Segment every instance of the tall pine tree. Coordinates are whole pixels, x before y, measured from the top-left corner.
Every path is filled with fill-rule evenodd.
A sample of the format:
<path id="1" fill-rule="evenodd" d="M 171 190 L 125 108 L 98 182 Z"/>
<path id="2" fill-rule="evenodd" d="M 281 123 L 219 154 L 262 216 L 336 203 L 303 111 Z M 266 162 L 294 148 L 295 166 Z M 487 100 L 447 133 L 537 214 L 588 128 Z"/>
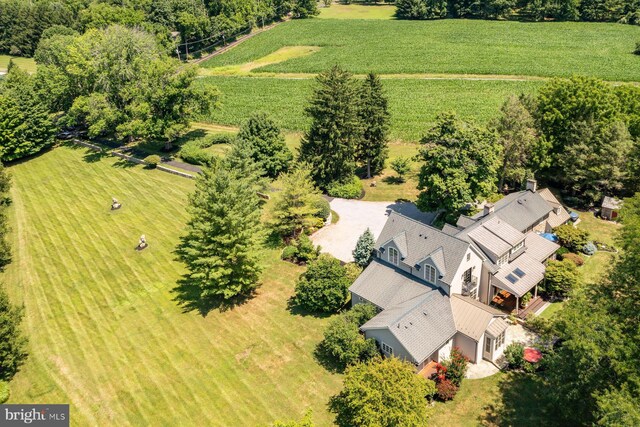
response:
<path id="1" fill-rule="evenodd" d="M 388 156 L 388 150 L 387 146 L 388 140 L 389 121 L 388 102 L 383 90 L 382 84 L 378 76 L 370 72 L 363 83 L 361 89 L 359 115 L 363 128 L 363 135 L 357 146 L 356 155 L 357 160 L 366 167 L 367 173 L 367 178 L 371 178 L 372 174 L 381 172 L 384 167 L 385 160 Z"/>
<path id="2" fill-rule="evenodd" d="M 257 287 L 261 270 L 258 261 L 258 236 L 261 230 L 260 217 L 260 201 L 255 190 L 255 180 L 246 176 L 242 168 L 233 168 L 227 160 L 210 167 L 205 167 L 202 172 L 196 179 L 196 190 L 189 198 L 189 210 L 191 217 L 187 224 L 187 229 L 176 250 L 179 260 L 186 264 L 188 271 L 178 289 L 178 299 L 182 299 L 187 307 L 199 309 L 203 314 L 216 305 L 232 305 L 236 298 L 247 296 Z"/>
<path id="3" fill-rule="evenodd" d="M 26 346 L 27 340 L 22 334 L 19 327 L 23 317 L 23 309 L 12 305 L 4 288 L 0 284 L 0 380 L 7 381 L 11 380 L 16 373 L 27 358 Z"/>
<path id="4" fill-rule="evenodd" d="M 305 134 L 301 142 L 300 151 L 300 160 L 313 166 L 312 176 L 316 184 L 322 189 L 326 189 L 331 182 L 348 180 L 355 172 L 355 150 L 362 135 L 361 121 L 358 115 L 358 86 L 350 73 L 335 65 L 329 70 L 318 75 L 316 79 L 317 86 L 308 106 L 305 111 L 312 119 L 311 127 Z"/>

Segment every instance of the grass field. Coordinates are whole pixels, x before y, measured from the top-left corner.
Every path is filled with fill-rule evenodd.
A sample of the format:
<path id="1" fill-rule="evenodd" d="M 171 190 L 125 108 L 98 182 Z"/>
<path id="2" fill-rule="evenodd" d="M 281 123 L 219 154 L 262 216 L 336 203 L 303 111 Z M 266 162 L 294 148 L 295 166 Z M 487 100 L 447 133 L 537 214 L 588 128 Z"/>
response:
<path id="1" fill-rule="evenodd" d="M 543 82 L 534 81 L 423 80 L 413 79 L 384 79 L 383 84 L 388 96 L 391 115 L 391 138 L 409 141 L 417 141 L 422 137 L 432 123 L 436 115 L 444 111 L 455 110 L 462 117 L 485 123 L 499 114 L 499 108 L 509 94 L 533 93 Z M 314 79 L 291 79 L 244 77 L 213 76 L 200 79 L 201 84 L 211 84 L 217 86 L 222 93 L 221 100 L 221 107 L 204 120 L 218 124 L 238 126 L 255 111 L 264 111 L 271 115 L 282 128 L 300 132 L 308 126 L 308 119 L 304 114 L 304 108 L 310 96 L 314 83 Z"/>
<path id="2" fill-rule="evenodd" d="M 337 63 L 355 73 L 406 74 L 435 73 L 516 75 L 553 77 L 580 74 L 594 76 L 616 81 L 640 81 L 640 58 L 632 53 L 636 42 L 640 37 L 640 27 L 630 25 L 568 22 L 560 23 L 533 23 L 468 20 L 407 21 L 393 20 L 369 20 L 311 19 L 286 22 L 243 43 L 227 52 L 204 63 L 205 67 L 237 65 L 254 61 L 287 46 L 320 46 L 320 50 L 314 54 L 263 67 L 253 71 L 317 73 Z"/>
<path id="3" fill-rule="evenodd" d="M 194 185 L 191 181 L 160 172 L 145 169 L 78 149 L 62 147 L 9 168 L 14 180 L 12 218 L 14 261 L 2 278 L 13 299 L 26 305 L 25 327 L 30 340 L 30 359 L 12 383 L 11 402 L 71 403 L 72 425 L 265 425 L 278 418 L 297 417 L 310 407 L 319 426 L 330 424 L 325 402 L 340 388 L 340 377 L 330 373 L 313 361 L 313 349 L 320 339 L 326 319 L 294 315 L 287 310 L 287 301 L 300 268 L 278 260 L 279 250 L 265 250 L 263 284 L 254 300 L 229 312 L 212 312 L 204 318 L 194 313 L 182 313 L 171 291 L 183 271 L 172 253 L 186 219 L 185 200 Z M 139 253 L 134 250 L 140 235 L 145 234 L 151 247 Z M 112 195 L 124 203 L 121 211 L 109 211 Z"/>
<path id="4" fill-rule="evenodd" d="M 6 71 L 6 70 L 11 59 L 13 59 L 16 65 L 25 70 L 31 73 L 36 71 L 36 63 L 32 58 L 14 57 L 7 55 L 0 55 L 0 71 Z"/>

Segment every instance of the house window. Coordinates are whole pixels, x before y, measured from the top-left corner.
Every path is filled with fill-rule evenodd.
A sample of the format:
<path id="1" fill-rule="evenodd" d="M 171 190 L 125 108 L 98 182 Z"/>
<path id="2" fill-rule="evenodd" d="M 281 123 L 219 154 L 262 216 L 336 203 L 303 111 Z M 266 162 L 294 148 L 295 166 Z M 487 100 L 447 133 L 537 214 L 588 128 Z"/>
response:
<path id="1" fill-rule="evenodd" d="M 522 241 L 512 248 L 511 252 L 512 254 L 516 252 L 522 248 L 523 248 L 525 243 L 524 240 Z"/>
<path id="2" fill-rule="evenodd" d="M 491 338 L 487 337 L 485 337 L 485 350 L 484 348 L 485 353 L 491 353 Z"/>
<path id="3" fill-rule="evenodd" d="M 467 253 L 466 258 L 467 262 L 470 261 L 470 253 Z"/>
<path id="4" fill-rule="evenodd" d="M 432 266 L 425 264 L 425 271 L 424 269 L 425 276 L 425 280 L 430 283 L 435 284 L 436 284 L 436 269 Z"/>
<path id="5" fill-rule="evenodd" d="M 509 257 L 509 253 L 506 253 L 498 259 L 497 264 L 500 266 L 508 262 Z"/>
<path id="6" fill-rule="evenodd" d="M 477 293 L 478 287 L 476 286 L 470 290 L 469 295 L 472 299 L 477 299 Z"/>
<path id="7" fill-rule="evenodd" d="M 494 350 L 498 351 L 497 350 L 504 345 L 505 339 L 505 332 L 502 332 L 495 340 L 495 345 Z"/>
<path id="8" fill-rule="evenodd" d="M 399 259 L 398 251 L 394 248 L 390 247 L 388 253 L 388 261 L 395 265 L 399 264 L 398 263 L 398 257 Z"/>
<path id="9" fill-rule="evenodd" d="M 390 346 L 383 342 L 381 342 L 381 348 L 384 353 L 388 355 L 393 355 L 393 350 Z"/>

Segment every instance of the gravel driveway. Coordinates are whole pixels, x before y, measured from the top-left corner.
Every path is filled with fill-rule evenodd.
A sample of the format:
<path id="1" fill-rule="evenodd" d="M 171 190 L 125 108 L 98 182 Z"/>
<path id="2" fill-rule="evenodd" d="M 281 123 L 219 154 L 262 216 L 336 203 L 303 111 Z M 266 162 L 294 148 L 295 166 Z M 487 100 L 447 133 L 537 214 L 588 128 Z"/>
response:
<path id="1" fill-rule="evenodd" d="M 360 235 L 368 228 L 372 231 L 376 239 L 380 234 L 389 214 L 392 210 L 429 224 L 435 217 L 434 213 L 421 213 L 413 203 L 378 202 L 370 202 L 335 198 L 330 203 L 332 210 L 338 213 L 340 219 L 337 223 L 326 226 L 310 236 L 314 243 L 321 246 L 322 252 L 326 252 L 345 262 L 353 261 L 352 252 Z"/>

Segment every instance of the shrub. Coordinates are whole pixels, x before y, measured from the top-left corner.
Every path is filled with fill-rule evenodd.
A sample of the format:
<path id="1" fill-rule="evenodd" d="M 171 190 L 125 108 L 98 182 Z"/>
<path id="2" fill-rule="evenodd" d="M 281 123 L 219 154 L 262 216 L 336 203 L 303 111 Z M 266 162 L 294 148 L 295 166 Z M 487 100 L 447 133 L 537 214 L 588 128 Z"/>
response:
<path id="1" fill-rule="evenodd" d="M 201 145 L 200 141 L 190 141 L 183 146 L 180 151 L 179 155 L 182 160 L 188 163 L 196 165 L 207 165 L 211 164 L 216 160 L 216 156 L 212 153 L 205 151 Z"/>
<path id="2" fill-rule="evenodd" d="M 348 199 L 353 199 L 361 197 L 363 191 L 363 187 L 362 183 L 358 177 L 354 176 L 348 179 L 343 182 L 338 181 L 330 184 L 327 189 L 327 192 L 330 196 Z"/>
<path id="3" fill-rule="evenodd" d="M 411 169 L 410 158 L 406 157 L 398 157 L 391 162 L 391 167 L 397 174 L 401 182 L 404 182 L 404 177 Z"/>
<path id="4" fill-rule="evenodd" d="M 1 404 L 5 403 L 8 399 L 10 394 L 9 384 L 8 383 L 4 381 L 0 381 L 0 404 Z"/>
<path id="5" fill-rule="evenodd" d="M 303 234 L 299 236 L 299 237 L 295 245 L 296 249 L 295 257 L 297 262 L 308 262 L 317 259 L 320 253 L 320 247 L 314 245 L 310 238 L 307 235 Z"/>
<path id="6" fill-rule="evenodd" d="M 377 313 L 377 309 L 373 304 L 367 303 L 355 304 L 348 312 L 342 313 L 346 319 L 359 327 L 374 317 Z"/>
<path id="7" fill-rule="evenodd" d="M 150 155 L 145 158 L 144 157 L 144 162 L 151 168 L 155 168 L 161 161 L 161 160 L 160 156 L 156 155 Z"/>
<path id="8" fill-rule="evenodd" d="M 537 364 L 535 364 L 525 361 L 523 367 L 524 371 L 527 373 L 535 373 L 537 369 Z"/>
<path id="9" fill-rule="evenodd" d="M 597 249 L 594 243 L 593 242 L 589 242 L 582 247 L 582 252 L 585 254 L 590 256 L 595 254 L 597 250 Z"/>
<path id="10" fill-rule="evenodd" d="M 566 224 L 556 228 L 554 231 L 560 242 L 560 244 L 568 249 L 572 252 L 579 252 L 589 241 L 589 234 L 586 230 L 579 229 L 570 224 Z"/>
<path id="11" fill-rule="evenodd" d="M 343 369 L 352 364 L 373 358 L 378 352 L 375 340 L 371 339 L 366 339 L 359 331 L 359 325 L 354 322 L 355 319 L 348 317 L 347 312 L 331 320 L 324 331 L 324 338 L 320 346 L 331 356 L 335 359 L 339 367 Z"/>
<path id="12" fill-rule="evenodd" d="M 327 254 L 321 254 L 317 260 L 310 263 L 306 271 L 300 277 L 296 283 L 294 301 L 301 306 L 312 312 L 334 312 L 341 308 L 347 300 L 348 296 L 348 288 L 350 284 L 345 268 L 341 264 L 339 260 Z"/>
<path id="13" fill-rule="evenodd" d="M 556 252 L 556 254 L 559 260 L 562 260 L 566 254 L 570 253 L 569 249 L 568 249 L 564 247 L 560 247 Z"/>
<path id="14" fill-rule="evenodd" d="M 545 291 L 551 295 L 563 297 L 567 295 L 569 291 L 577 285 L 580 279 L 579 272 L 575 263 L 570 260 L 566 259 L 561 261 L 556 261 L 552 260 L 548 262 L 545 274 Z"/>
<path id="15" fill-rule="evenodd" d="M 508 364 L 509 369 L 515 369 L 517 370 L 522 369 L 525 362 L 524 359 L 524 344 L 517 342 L 513 342 L 506 347 L 504 351 L 504 356 Z"/>
<path id="16" fill-rule="evenodd" d="M 521 308 L 525 308 L 531 300 L 532 296 L 530 292 L 527 292 L 520 300 L 520 306 Z"/>
<path id="17" fill-rule="evenodd" d="M 312 201 L 312 205 L 317 211 L 317 216 L 323 220 L 323 224 L 327 219 L 331 212 L 330 204 L 324 197 L 318 196 Z"/>
<path id="18" fill-rule="evenodd" d="M 297 250 L 296 246 L 292 245 L 287 245 L 283 250 L 280 258 L 284 260 L 295 261 L 297 252 Z"/>
<path id="19" fill-rule="evenodd" d="M 363 268 L 367 266 L 371 262 L 375 246 L 375 239 L 372 233 L 368 227 L 364 233 L 360 236 L 358 240 L 355 248 L 352 253 L 354 258 L 354 262 L 358 265 Z"/>
<path id="20" fill-rule="evenodd" d="M 445 374 L 446 379 L 451 381 L 456 387 L 460 386 L 468 368 L 469 359 L 461 353 L 457 347 L 454 347 L 451 351 L 449 359 L 443 361 L 442 365 L 446 369 Z"/>
<path id="21" fill-rule="evenodd" d="M 578 267 L 583 265 L 584 263 L 584 258 L 578 254 L 572 253 L 568 253 L 564 255 L 562 259 L 565 260 L 569 260 L 575 263 Z"/>
<path id="22" fill-rule="evenodd" d="M 457 393 L 458 388 L 451 380 L 445 379 L 436 384 L 436 395 L 439 400 L 444 401 L 448 401 L 453 399 Z"/>
<path id="23" fill-rule="evenodd" d="M 353 283 L 362 272 L 362 268 L 355 263 L 349 263 L 344 266 L 347 272 L 347 275 L 349 279 L 350 283 Z"/>

